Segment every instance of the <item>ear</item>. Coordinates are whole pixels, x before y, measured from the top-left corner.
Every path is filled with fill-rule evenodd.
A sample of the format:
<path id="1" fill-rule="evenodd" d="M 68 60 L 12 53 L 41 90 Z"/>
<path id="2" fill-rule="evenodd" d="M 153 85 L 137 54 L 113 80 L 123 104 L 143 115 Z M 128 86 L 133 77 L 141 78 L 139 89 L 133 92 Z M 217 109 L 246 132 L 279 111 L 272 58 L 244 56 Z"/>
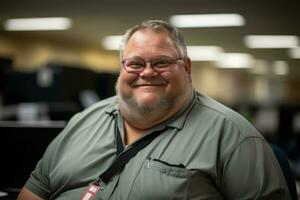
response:
<path id="1" fill-rule="evenodd" d="M 186 71 L 188 74 L 190 80 L 191 82 L 191 69 L 192 71 L 191 59 L 188 57 L 184 59 L 185 66 L 184 66 Z"/>

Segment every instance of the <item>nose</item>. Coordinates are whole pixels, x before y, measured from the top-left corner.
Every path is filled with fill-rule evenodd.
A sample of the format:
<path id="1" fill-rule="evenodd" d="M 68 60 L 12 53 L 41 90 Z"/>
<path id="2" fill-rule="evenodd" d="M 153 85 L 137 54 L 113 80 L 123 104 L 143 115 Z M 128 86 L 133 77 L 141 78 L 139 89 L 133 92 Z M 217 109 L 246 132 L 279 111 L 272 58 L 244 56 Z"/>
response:
<path id="1" fill-rule="evenodd" d="M 145 67 L 144 69 L 140 74 L 141 77 L 154 77 L 158 75 L 158 74 L 152 67 L 150 63 L 151 62 L 147 62 Z"/>

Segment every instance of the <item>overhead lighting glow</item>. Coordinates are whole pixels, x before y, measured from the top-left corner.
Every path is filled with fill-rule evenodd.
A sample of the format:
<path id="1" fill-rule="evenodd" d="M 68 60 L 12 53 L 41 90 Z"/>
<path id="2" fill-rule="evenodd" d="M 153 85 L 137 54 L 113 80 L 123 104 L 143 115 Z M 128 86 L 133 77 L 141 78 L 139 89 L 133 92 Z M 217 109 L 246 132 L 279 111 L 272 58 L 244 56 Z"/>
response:
<path id="1" fill-rule="evenodd" d="M 269 73 L 269 65 L 267 61 L 262 59 L 256 59 L 254 62 L 254 64 L 252 68 L 250 69 L 250 73 L 257 74 L 265 74 Z"/>
<path id="2" fill-rule="evenodd" d="M 50 30 L 65 30 L 70 28 L 72 23 L 71 19 L 63 17 L 52 17 L 48 18 L 30 18 L 10 19 L 6 20 L 4 25 L 4 29 L 8 31 L 29 31 Z"/>
<path id="3" fill-rule="evenodd" d="M 187 52 L 192 61 L 215 61 L 218 59 L 220 55 L 223 51 L 221 47 L 215 46 L 187 46 Z"/>
<path id="4" fill-rule="evenodd" d="M 250 48 L 294 48 L 298 46 L 299 44 L 299 39 L 297 36 L 289 35 L 247 35 L 249 36 L 245 36 L 244 41 L 247 47 Z"/>
<path id="5" fill-rule="evenodd" d="M 254 60 L 253 58 L 250 54 L 240 53 L 223 53 L 217 62 L 218 67 L 223 68 L 251 68 L 253 64 Z"/>
<path id="6" fill-rule="evenodd" d="M 287 75 L 289 70 L 288 63 L 286 61 L 276 60 L 278 61 L 274 61 L 273 66 L 273 70 L 274 74 L 279 75 Z"/>
<path id="7" fill-rule="evenodd" d="M 195 14 L 193 15 L 175 15 L 170 17 L 170 23 L 175 26 L 182 28 L 201 27 L 218 27 L 237 26 L 241 26 L 245 25 L 245 22 L 244 17 L 238 14 Z"/>
<path id="8" fill-rule="evenodd" d="M 295 48 L 289 49 L 288 53 L 290 58 L 296 59 L 300 59 L 300 47 Z"/>
<path id="9" fill-rule="evenodd" d="M 114 35 L 110 36 L 107 36 L 103 38 L 102 43 L 103 47 L 108 50 L 118 50 L 122 39 L 124 37 L 121 35 Z"/>

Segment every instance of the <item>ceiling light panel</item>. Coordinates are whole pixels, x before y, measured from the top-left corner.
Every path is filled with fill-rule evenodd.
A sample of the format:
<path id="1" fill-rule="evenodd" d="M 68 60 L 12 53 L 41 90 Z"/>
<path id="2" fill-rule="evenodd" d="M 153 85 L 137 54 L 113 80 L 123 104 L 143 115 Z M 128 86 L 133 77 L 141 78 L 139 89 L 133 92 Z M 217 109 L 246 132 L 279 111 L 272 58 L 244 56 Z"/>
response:
<path id="1" fill-rule="evenodd" d="M 4 25 L 4 29 L 8 31 L 31 31 L 50 30 L 65 30 L 70 28 L 72 23 L 72 20 L 68 18 L 62 17 L 51 17 L 49 18 L 28 18 L 10 19 L 6 20 Z"/>
<path id="2" fill-rule="evenodd" d="M 107 36 L 103 38 L 102 43 L 102 45 L 105 49 L 110 50 L 118 50 L 122 39 L 123 37 L 123 35 L 110 35 L 112 36 Z"/>
<path id="3" fill-rule="evenodd" d="M 217 66 L 220 68 L 251 68 L 253 65 L 254 61 L 253 57 L 249 54 L 241 53 L 223 53 L 217 62 Z"/>
<path id="4" fill-rule="evenodd" d="M 194 15 L 175 15 L 170 17 L 170 23 L 175 26 L 182 28 L 205 27 L 216 27 L 237 26 L 241 26 L 245 25 L 245 20 L 242 15 L 236 14 L 196 14 Z"/>
<path id="5" fill-rule="evenodd" d="M 215 46 L 187 46 L 187 51 L 188 55 L 192 61 L 214 61 L 218 60 L 219 57 L 223 50 L 221 47 Z"/>
<path id="6" fill-rule="evenodd" d="M 249 36 L 245 36 L 244 41 L 245 45 L 249 48 L 294 48 L 298 46 L 299 44 L 299 39 L 297 36 L 291 35 L 247 35 Z"/>
<path id="7" fill-rule="evenodd" d="M 273 66 L 273 70 L 274 74 L 279 75 L 287 75 L 289 72 L 289 67 L 287 62 L 286 61 L 276 60 L 275 62 L 274 60 Z"/>

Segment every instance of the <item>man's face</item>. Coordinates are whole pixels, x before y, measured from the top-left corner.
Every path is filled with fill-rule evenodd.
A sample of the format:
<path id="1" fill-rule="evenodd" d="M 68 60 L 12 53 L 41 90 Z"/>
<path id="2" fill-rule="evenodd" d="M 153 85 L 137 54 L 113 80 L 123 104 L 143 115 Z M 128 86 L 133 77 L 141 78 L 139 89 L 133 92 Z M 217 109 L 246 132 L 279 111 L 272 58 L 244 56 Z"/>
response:
<path id="1" fill-rule="evenodd" d="M 149 61 L 143 71 L 139 74 L 129 73 L 125 71 L 123 67 L 122 67 L 117 85 L 118 92 L 121 97 L 121 103 L 124 103 L 128 107 L 132 109 L 138 109 L 141 111 L 154 111 L 158 109 L 162 111 L 166 109 L 172 109 L 176 104 L 178 100 L 182 99 L 191 86 L 190 71 L 190 60 L 179 60 L 170 65 L 170 70 L 158 73 L 151 68 Z M 169 36 L 167 32 L 156 32 L 146 29 L 138 31 L 133 34 L 124 50 L 123 59 L 134 58 L 138 57 L 146 60 L 150 60 L 156 57 L 163 56 L 168 56 L 174 59 L 176 59 L 180 57 L 178 50 Z"/>

